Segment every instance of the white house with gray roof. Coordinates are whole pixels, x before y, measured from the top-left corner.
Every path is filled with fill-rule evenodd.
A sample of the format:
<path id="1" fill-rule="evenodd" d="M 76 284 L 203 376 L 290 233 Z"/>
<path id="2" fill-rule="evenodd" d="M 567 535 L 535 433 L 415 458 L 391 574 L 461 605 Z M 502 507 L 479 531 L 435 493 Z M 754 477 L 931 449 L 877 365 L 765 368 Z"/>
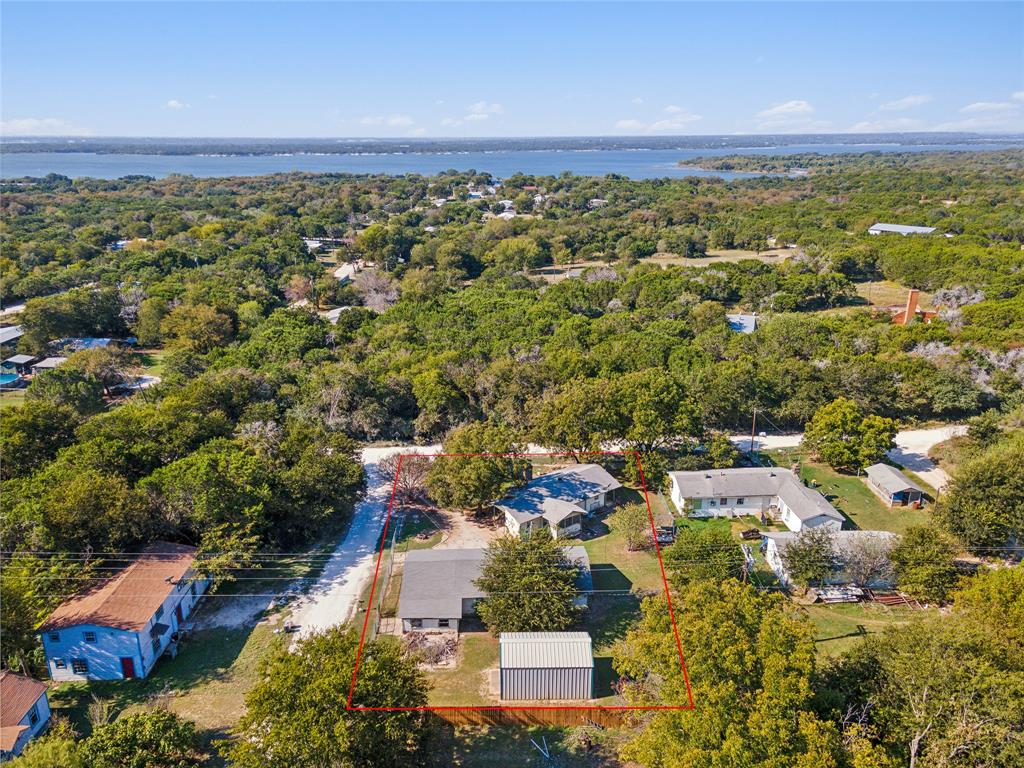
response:
<path id="1" fill-rule="evenodd" d="M 822 526 L 839 531 L 845 518 L 818 492 L 805 486 L 791 470 L 774 467 L 755 467 L 673 472 L 669 473 L 671 499 L 681 514 L 692 517 L 728 517 L 756 516 L 779 520 L 796 533 L 805 528 Z"/>
<path id="2" fill-rule="evenodd" d="M 485 597 L 485 593 L 474 583 L 480 576 L 487 550 L 483 548 L 445 549 L 414 550 L 407 553 L 404 562 L 397 615 L 401 619 L 403 632 L 418 631 L 460 631 L 460 621 L 474 616 L 476 602 Z M 576 605 L 587 606 L 588 594 L 593 591 L 593 582 L 588 554 L 582 546 L 565 547 L 566 555 L 578 568 Z"/>
<path id="3" fill-rule="evenodd" d="M 898 234 L 904 236 L 912 234 L 930 234 L 935 232 L 936 228 L 932 227 L 882 223 L 876 223 L 868 229 L 868 233 L 872 235 L 887 234 Z"/>
<path id="4" fill-rule="evenodd" d="M 890 531 L 851 530 L 847 531 L 830 531 L 830 538 L 832 546 L 833 566 L 831 573 L 824 580 L 825 585 L 848 584 L 874 589 L 883 589 L 893 586 L 894 576 L 889 556 L 899 537 Z M 772 568 L 782 585 L 789 586 L 793 582 L 785 563 L 785 551 L 798 539 L 798 535 L 790 532 L 773 532 L 763 534 L 761 548 L 767 564 Z M 850 565 L 857 558 L 859 552 L 864 573 L 858 573 L 859 568 Z M 870 567 L 863 564 L 870 561 Z"/>
<path id="5" fill-rule="evenodd" d="M 578 536 L 581 531 L 583 518 L 609 503 L 614 492 L 623 486 L 599 464 L 583 464 L 561 468 L 534 478 L 521 487 L 515 489 L 494 505 L 504 514 L 506 527 L 512 535 L 526 536 L 534 530 L 547 526 L 554 538 Z"/>

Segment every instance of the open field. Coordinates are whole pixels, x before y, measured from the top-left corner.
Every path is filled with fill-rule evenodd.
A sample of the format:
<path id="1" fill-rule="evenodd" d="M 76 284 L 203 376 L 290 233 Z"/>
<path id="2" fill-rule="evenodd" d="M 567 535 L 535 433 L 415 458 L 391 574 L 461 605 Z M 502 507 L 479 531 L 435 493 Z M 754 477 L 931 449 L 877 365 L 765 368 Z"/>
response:
<path id="1" fill-rule="evenodd" d="M 0 409 L 22 405 L 25 401 L 25 389 L 0 392 Z"/>
<path id="2" fill-rule="evenodd" d="M 905 305 L 909 288 L 889 280 L 861 282 L 855 285 L 857 295 L 873 307 L 888 307 L 898 305 Z M 933 297 L 931 293 L 921 292 L 918 300 L 920 308 L 931 309 Z"/>

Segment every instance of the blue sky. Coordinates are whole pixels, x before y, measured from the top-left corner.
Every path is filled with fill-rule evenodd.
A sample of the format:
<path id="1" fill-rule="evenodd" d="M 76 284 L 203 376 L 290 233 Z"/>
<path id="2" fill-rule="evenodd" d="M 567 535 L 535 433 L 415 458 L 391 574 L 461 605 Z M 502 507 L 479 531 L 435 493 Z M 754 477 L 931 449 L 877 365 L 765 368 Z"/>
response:
<path id="1" fill-rule="evenodd" d="M 4 133 L 114 136 L 405 137 L 776 133 L 925 130 L 1024 131 L 1024 3 L 636 3 L 503 4 L 401 3 L 19 3 L 2 1 L 0 105 Z"/>

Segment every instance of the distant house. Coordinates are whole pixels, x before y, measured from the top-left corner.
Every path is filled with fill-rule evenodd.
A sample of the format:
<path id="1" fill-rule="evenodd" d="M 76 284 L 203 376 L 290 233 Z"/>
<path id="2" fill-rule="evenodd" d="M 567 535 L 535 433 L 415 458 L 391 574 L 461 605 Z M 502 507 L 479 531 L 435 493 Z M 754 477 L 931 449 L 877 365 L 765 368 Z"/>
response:
<path id="1" fill-rule="evenodd" d="M 805 486 L 791 470 L 774 467 L 756 467 L 754 468 L 712 469 L 701 471 L 670 472 L 670 497 L 680 513 L 692 517 L 737 517 L 753 515 L 766 519 L 780 520 L 792 531 L 797 532 L 805 528 L 822 527 L 839 531 L 845 518 L 820 493 Z"/>
<path id="2" fill-rule="evenodd" d="M 47 727 L 51 714 L 48 701 L 46 684 L 34 679 L 14 673 L 7 669 L 0 671 L 0 760 L 6 760 L 20 755 L 30 740 L 40 734 Z"/>
<path id="3" fill-rule="evenodd" d="M 750 334 L 756 330 L 758 317 L 756 314 L 727 314 L 726 318 L 729 325 L 732 330 L 739 333 Z"/>
<path id="4" fill-rule="evenodd" d="M 81 337 L 79 338 L 66 338 L 55 341 L 52 346 L 57 349 L 73 352 L 78 351 L 107 348 L 113 345 L 117 346 L 121 343 L 117 340 L 110 338 Z"/>
<path id="5" fill-rule="evenodd" d="M 68 357 L 57 356 L 53 357 L 48 357 L 32 365 L 31 368 L 33 374 L 38 374 L 45 371 L 56 369 L 66 362 L 67 358 Z"/>
<path id="6" fill-rule="evenodd" d="M 887 531 L 857 530 L 842 531 L 831 531 L 831 538 L 835 567 L 832 573 L 824 580 L 824 584 L 848 584 L 853 583 L 861 587 L 876 589 L 884 589 L 892 586 L 893 578 L 891 567 L 885 564 L 867 579 L 860 578 L 848 569 L 852 554 L 859 548 L 874 545 L 887 554 L 899 539 L 897 535 Z M 792 579 L 785 565 L 785 551 L 797 538 L 797 534 L 789 532 L 763 533 L 761 548 L 767 563 L 775 573 L 782 585 L 788 586 L 792 585 Z"/>
<path id="7" fill-rule="evenodd" d="M 593 210 L 607 206 L 609 202 L 608 200 L 599 198 L 594 198 L 589 200 L 587 205 L 588 209 Z"/>
<path id="8" fill-rule="evenodd" d="M 0 345 L 12 343 L 18 340 L 24 333 L 21 325 L 13 325 L 0 328 Z"/>
<path id="9" fill-rule="evenodd" d="M 889 233 L 905 236 L 912 234 L 930 234 L 935 232 L 937 228 L 931 227 L 881 223 L 877 223 L 868 229 L 868 233 L 872 235 L 877 235 Z"/>
<path id="10" fill-rule="evenodd" d="M 865 473 L 868 486 L 890 507 L 901 506 L 918 506 L 922 503 L 924 492 L 922 488 L 915 483 L 901 471 L 887 464 L 877 463 L 866 468 Z"/>
<path id="11" fill-rule="evenodd" d="M 114 680 L 146 677 L 165 650 L 175 647 L 175 636 L 209 585 L 209 580 L 195 575 L 192 570 L 196 548 L 162 542 L 153 545 L 115 576 L 63 603 L 44 621 L 39 630 L 51 678 L 57 681 L 82 680 Z"/>
<path id="12" fill-rule="evenodd" d="M 25 375 L 31 373 L 31 365 L 37 358 L 31 355 L 19 354 L 11 357 L 3 361 L 0 365 L 5 372 L 12 372 L 21 375 Z"/>
<path id="13" fill-rule="evenodd" d="M 594 665 L 591 636 L 586 632 L 519 632 L 499 634 L 500 699 L 507 701 L 537 701 L 587 700 L 594 698 Z"/>
<path id="14" fill-rule="evenodd" d="M 487 550 L 482 548 L 444 549 L 414 550 L 407 553 L 403 567 L 397 615 L 402 622 L 403 632 L 420 631 L 459 631 L 461 621 L 475 615 L 475 604 L 486 595 L 473 583 L 479 578 Z M 586 607 L 593 583 L 588 553 L 582 546 L 566 547 L 566 556 L 579 566 L 577 605 Z"/>
<path id="15" fill-rule="evenodd" d="M 540 475 L 513 491 L 494 505 L 504 515 L 506 528 L 514 535 L 527 536 L 531 531 L 547 526 L 554 538 L 578 535 L 582 528 L 583 517 L 605 506 L 621 484 L 597 463 L 570 466 Z"/>

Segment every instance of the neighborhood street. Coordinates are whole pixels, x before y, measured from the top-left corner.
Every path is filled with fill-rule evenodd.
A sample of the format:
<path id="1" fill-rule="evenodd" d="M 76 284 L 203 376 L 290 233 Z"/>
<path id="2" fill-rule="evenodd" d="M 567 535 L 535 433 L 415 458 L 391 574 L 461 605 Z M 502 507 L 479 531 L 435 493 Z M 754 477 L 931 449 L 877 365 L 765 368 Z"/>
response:
<path id="1" fill-rule="evenodd" d="M 928 451 L 935 445 L 956 436 L 966 434 L 966 425 L 944 425 L 939 427 L 899 431 L 894 439 L 896 447 L 888 452 L 889 458 L 914 473 L 934 488 L 941 490 L 950 480 L 949 476 L 928 457 Z M 758 450 L 766 450 L 798 447 L 802 439 L 802 433 L 795 434 L 758 436 L 754 438 L 754 447 Z M 746 451 L 751 448 L 751 435 L 732 435 L 729 440 L 740 449 Z"/>

